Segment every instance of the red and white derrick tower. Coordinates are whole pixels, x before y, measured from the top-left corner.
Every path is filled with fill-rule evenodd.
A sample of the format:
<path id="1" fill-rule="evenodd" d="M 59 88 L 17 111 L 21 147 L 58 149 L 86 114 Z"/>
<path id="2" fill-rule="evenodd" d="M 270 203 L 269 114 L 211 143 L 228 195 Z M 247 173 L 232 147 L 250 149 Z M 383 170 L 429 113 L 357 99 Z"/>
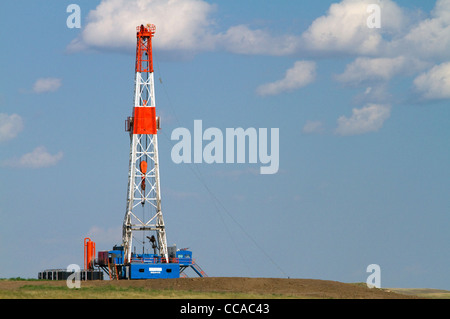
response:
<path id="1" fill-rule="evenodd" d="M 152 231 L 156 232 L 156 237 L 152 237 L 153 247 L 158 249 L 161 260 L 168 262 L 168 252 L 165 228 L 161 206 L 159 167 L 157 133 L 159 126 L 159 120 L 156 116 L 152 48 L 152 39 L 155 33 L 155 25 L 137 26 L 136 62 L 135 69 L 135 86 L 133 116 L 128 118 L 126 128 L 130 135 L 130 154 L 127 199 L 126 212 L 123 224 L 122 242 L 123 246 L 125 263 L 131 262 L 132 247 L 134 234 L 138 232 Z M 144 213 L 144 207 L 150 207 L 150 213 Z M 142 209 L 142 214 L 137 212 Z"/>

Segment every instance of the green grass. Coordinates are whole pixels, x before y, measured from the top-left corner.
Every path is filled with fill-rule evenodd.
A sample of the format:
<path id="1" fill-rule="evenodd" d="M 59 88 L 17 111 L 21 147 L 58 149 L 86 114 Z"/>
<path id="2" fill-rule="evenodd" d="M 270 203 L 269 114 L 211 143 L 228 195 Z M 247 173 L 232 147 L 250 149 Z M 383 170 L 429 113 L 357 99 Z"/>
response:
<path id="1" fill-rule="evenodd" d="M 11 278 L 0 278 L 0 281 L 37 281 L 40 279 L 28 278 L 17 277 L 13 277 Z"/>
<path id="2" fill-rule="evenodd" d="M 241 293 L 185 291 L 166 289 L 168 290 L 156 290 L 139 287 L 119 287 L 111 285 L 107 285 L 100 287 L 84 287 L 71 289 L 65 286 L 56 286 L 48 284 L 34 285 L 26 285 L 13 289 L 0 289 L 0 299 L 257 299 L 276 299 L 295 298 L 295 296 L 271 294 L 251 294 Z"/>
<path id="3" fill-rule="evenodd" d="M 425 298 L 438 299 L 450 299 L 450 291 L 445 290 L 433 289 L 408 288 L 393 288 L 389 290 L 399 293 L 407 295 L 412 295 Z"/>
<path id="4" fill-rule="evenodd" d="M 66 286 L 65 282 L 61 281 L 60 282 L 48 280 L 27 279 L 18 277 L 7 279 L 0 279 L 0 299 L 286 299 L 311 298 L 290 294 L 265 294 L 234 292 L 201 292 L 197 291 L 168 289 L 157 290 L 146 287 L 122 287 L 112 284 L 106 284 L 98 286 L 81 285 L 79 289 L 71 289 Z M 412 295 L 425 298 L 442 299 L 450 299 L 450 291 L 431 289 L 413 289 L 391 288 L 382 288 L 382 290 L 391 291 L 407 295 Z M 355 283 L 356 286 L 364 286 L 366 283 Z"/>

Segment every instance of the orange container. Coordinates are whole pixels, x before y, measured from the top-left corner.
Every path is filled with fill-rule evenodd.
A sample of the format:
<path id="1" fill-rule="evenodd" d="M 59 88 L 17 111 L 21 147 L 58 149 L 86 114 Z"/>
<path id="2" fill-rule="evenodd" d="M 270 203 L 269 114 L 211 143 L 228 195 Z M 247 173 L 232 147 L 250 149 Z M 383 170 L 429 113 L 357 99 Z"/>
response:
<path id="1" fill-rule="evenodd" d="M 150 134 L 152 135 L 157 134 L 157 130 L 156 115 L 155 107 L 134 107 L 133 134 Z"/>
<path id="2" fill-rule="evenodd" d="M 95 250 L 95 243 L 88 237 L 84 239 L 84 269 L 92 269 L 94 268 Z"/>

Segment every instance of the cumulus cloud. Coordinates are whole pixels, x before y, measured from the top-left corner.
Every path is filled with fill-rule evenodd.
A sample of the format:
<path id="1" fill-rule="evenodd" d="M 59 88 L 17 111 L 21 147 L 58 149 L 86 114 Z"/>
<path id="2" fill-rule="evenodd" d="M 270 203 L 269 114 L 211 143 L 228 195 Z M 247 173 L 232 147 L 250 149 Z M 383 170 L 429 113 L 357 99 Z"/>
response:
<path id="1" fill-rule="evenodd" d="M 370 104 L 360 109 L 353 108 L 352 115 L 349 119 L 348 117 L 342 116 L 337 120 L 338 127 L 336 129 L 335 133 L 342 136 L 357 135 L 377 131 L 383 126 L 383 124 L 390 116 L 391 107 L 389 105 L 375 104 Z"/>
<path id="2" fill-rule="evenodd" d="M 36 93 L 54 92 L 59 89 L 62 83 L 62 80 L 58 78 L 41 78 L 37 79 L 33 86 L 33 92 Z"/>
<path id="3" fill-rule="evenodd" d="M 33 169 L 47 167 L 56 165 L 63 157 L 63 153 L 59 152 L 53 155 L 48 152 L 45 147 L 41 146 L 35 148 L 32 152 L 25 154 L 21 157 L 17 159 L 8 160 L 3 162 L 3 166 L 7 166 L 17 168 L 29 168 Z"/>
<path id="4" fill-rule="evenodd" d="M 382 21 L 382 28 L 370 28 L 366 25 L 370 15 L 367 11 L 369 5 L 373 4 L 373 0 L 344 0 L 339 3 L 335 3 L 331 5 L 326 15 L 320 17 L 314 20 L 310 26 L 302 35 L 305 44 L 309 49 L 317 51 L 340 52 L 358 54 L 374 54 L 379 53 L 383 43 L 383 38 L 382 33 L 391 33 L 400 30 L 403 26 L 405 18 L 401 8 L 398 7 L 395 2 L 388 0 L 378 1 L 383 14 L 381 15 Z"/>
<path id="5" fill-rule="evenodd" d="M 211 29 L 213 22 L 209 17 L 215 6 L 201 0 L 170 1 L 166 0 L 103 0 L 97 7 L 88 14 L 87 23 L 79 36 L 70 43 L 68 50 L 73 51 L 86 49 L 133 50 L 135 46 L 135 32 L 138 25 L 150 23 L 157 25 L 156 31 L 158 35 L 153 42 L 155 48 L 166 50 L 187 50 L 196 51 L 210 49 L 214 44 L 211 34 Z"/>
<path id="6" fill-rule="evenodd" d="M 281 56 L 292 54 L 299 51 L 300 45 L 300 37 L 293 35 L 288 35 L 274 36 L 268 33 L 267 31 L 258 29 L 254 30 L 245 25 L 231 26 L 224 34 L 220 34 L 215 37 L 216 39 L 217 46 L 221 46 L 227 51 L 239 54 L 247 54 Z"/>
<path id="7" fill-rule="evenodd" d="M 291 91 L 305 86 L 311 83 L 315 80 L 316 72 L 316 63 L 311 61 L 297 61 L 292 68 L 287 70 L 284 78 L 275 82 L 264 84 L 257 88 L 257 93 L 262 96 L 279 94 L 286 91 Z"/>
<path id="8" fill-rule="evenodd" d="M 382 56 L 393 57 L 411 55 L 415 55 L 419 58 L 429 56 L 446 56 L 450 48 L 450 0 L 438 0 L 430 18 L 419 20 L 412 18 L 410 12 L 400 7 L 393 0 L 345 0 L 331 4 L 326 14 L 315 19 L 306 30 L 300 30 L 295 34 L 273 34 L 263 29 L 253 29 L 247 25 L 236 25 L 223 28 L 211 16 L 219 7 L 204 0 L 186 0 L 182 1 L 160 0 L 102 0 L 100 4 L 88 14 L 85 25 L 77 38 L 72 41 L 68 47 L 70 51 L 90 49 L 128 51 L 133 53 L 135 45 L 135 26 L 145 23 L 154 23 L 157 28 L 157 36 L 154 40 L 154 47 L 158 49 L 191 52 L 222 50 L 239 54 L 261 54 L 278 56 L 297 54 L 332 54 Z M 381 8 L 381 28 L 369 28 L 367 22 L 372 14 L 367 8 L 375 3 Z"/>
<path id="9" fill-rule="evenodd" d="M 450 61 L 442 64 L 435 66 L 428 71 L 419 75 L 419 76 L 415 78 L 414 83 L 416 90 L 421 94 L 423 98 L 428 99 L 446 99 L 450 98 Z"/>
<path id="10" fill-rule="evenodd" d="M 135 47 L 135 27 L 141 24 L 151 23 L 156 25 L 157 35 L 152 43 L 155 48 L 167 51 L 199 52 L 203 51 L 220 50 L 241 54 L 254 54 L 283 55 L 290 54 L 298 50 L 299 44 L 299 37 L 290 35 L 272 36 L 266 31 L 258 29 L 252 29 L 246 25 L 231 26 L 226 31 L 216 32 L 216 24 L 210 15 L 216 10 L 216 6 L 203 0 L 186 0 L 182 1 L 160 0 L 103 0 L 96 9 L 89 12 L 86 25 L 79 36 L 70 43 L 67 49 L 71 52 L 90 49 L 106 50 L 133 51 Z"/>
<path id="11" fill-rule="evenodd" d="M 424 14 L 419 14 L 401 7 L 391 0 L 344 0 L 331 4 L 326 14 L 315 19 L 307 29 L 301 35 L 301 50 L 309 52 L 310 51 L 320 55 L 335 54 L 387 58 L 409 57 L 418 60 L 437 59 L 441 61 L 448 59 L 448 53 L 450 49 L 450 0 L 437 0 L 436 4 L 429 17 L 424 18 Z M 381 28 L 369 28 L 367 22 L 370 18 L 371 13 L 367 11 L 368 7 L 373 4 L 380 5 Z"/>
<path id="12" fill-rule="evenodd" d="M 16 137 L 23 129 L 23 121 L 21 117 L 17 114 L 13 114 L 9 115 L 5 113 L 0 113 L 0 142 L 4 142 L 12 139 Z"/>
<path id="13" fill-rule="evenodd" d="M 368 103 L 383 104 L 388 103 L 393 100 L 393 95 L 389 91 L 388 87 L 387 82 L 382 82 L 373 84 L 369 86 L 365 87 L 364 91 L 356 95 L 353 99 L 353 103 L 357 105 L 364 105 Z"/>
<path id="14" fill-rule="evenodd" d="M 418 70 L 421 70 L 429 64 L 416 59 L 403 56 L 392 58 L 365 58 L 361 57 L 347 65 L 346 69 L 343 73 L 336 76 L 337 81 L 344 83 L 357 85 L 367 83 L 365 82 L 388 81 L 393 77 L 400 74 L 411 74 Z"/>
<path id="15" fill-rule="evenodd" d="M 447 59 L 450 51 L 450 0 L 437 0 L 435 7 L 431 13 L 431 17 L 423 20 L 412 26 L 411 24 L 410 31 L 403 37 L 392 42 L 392 46 L 394 50 L 404 52 L 409 49 L 412 54 L 426 58 L 430 58 Z"/>

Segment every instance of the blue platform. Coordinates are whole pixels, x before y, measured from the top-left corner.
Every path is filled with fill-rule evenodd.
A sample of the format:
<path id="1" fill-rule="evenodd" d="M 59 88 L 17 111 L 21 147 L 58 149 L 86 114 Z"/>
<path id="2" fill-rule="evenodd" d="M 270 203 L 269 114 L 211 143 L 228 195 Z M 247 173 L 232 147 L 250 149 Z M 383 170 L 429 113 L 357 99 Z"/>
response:
<path id="1" fill-rule="evenodd" d="M 167 259 L 155 254 L 132 254 L 130 263 L 124 263 L 124 254 L 122 246 L 115 246 L 112 250 L 99 252 L 97 262 L 98 266 L 108 274 L 110 278 L 121 279 L 157 279 L 178 278 L 188 276 L 183 271 L 188 268 L 193 269 L 196 274 L 201 277 L 207 276 L 202 269 L 196 264 L 192 257 L 192 251 L 184 249 L 180 250 L 173 249 L 169 254 L 170 258 Z"/>
<path id="2" fill-rule="evenodd" d="M 176 278 L 180 278 L 180 265 L 177 263 L 132 263 L 128 266 L 129 272 L 129 279 L 154 279 L 161 278 L 159 279 Z"/>

